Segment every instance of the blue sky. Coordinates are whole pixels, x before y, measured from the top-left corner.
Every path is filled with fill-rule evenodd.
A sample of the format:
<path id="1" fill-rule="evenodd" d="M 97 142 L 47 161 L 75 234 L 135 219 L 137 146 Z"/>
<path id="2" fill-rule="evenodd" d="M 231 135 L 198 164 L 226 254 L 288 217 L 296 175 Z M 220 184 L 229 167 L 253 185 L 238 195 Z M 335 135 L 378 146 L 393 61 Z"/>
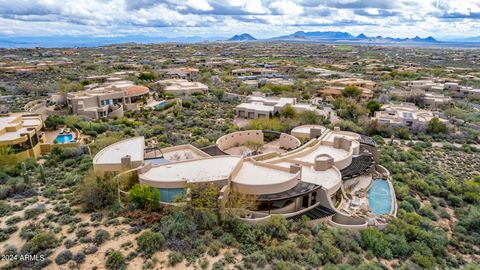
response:
<path id="1" fill-rule="evenodd" d="M 459 0 L 453 1 L 439 0 L 289 0 L 103 0 L 0 0 L 0 36 L 78 35 L 102 36 L 144 35 L 172 37 L 181 36 L 227 36 L 247 32 L 262 38 L 288 34 L 298 30 L 311 31 L 347 31 L 353 34 L 365 33 L 369 36 L 379 35 L 397 37 L 427 36 L 431 35 L 437 38 L 480 36 L 480 0 Z"/>

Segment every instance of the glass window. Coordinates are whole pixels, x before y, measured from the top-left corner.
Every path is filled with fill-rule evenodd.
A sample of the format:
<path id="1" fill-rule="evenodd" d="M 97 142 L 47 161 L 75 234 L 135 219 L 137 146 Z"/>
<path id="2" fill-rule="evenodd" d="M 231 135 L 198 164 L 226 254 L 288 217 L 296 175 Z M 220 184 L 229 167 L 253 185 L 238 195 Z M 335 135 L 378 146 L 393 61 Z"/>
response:
<path id="1" fill-rule="evenodd" d="M 160 201 L 165 202 L 173 202 L 178 198 L 182 198 L 185 194 L 185 189 L 181 188 L 158 188 L 158 190 L 160 193 Z"/>

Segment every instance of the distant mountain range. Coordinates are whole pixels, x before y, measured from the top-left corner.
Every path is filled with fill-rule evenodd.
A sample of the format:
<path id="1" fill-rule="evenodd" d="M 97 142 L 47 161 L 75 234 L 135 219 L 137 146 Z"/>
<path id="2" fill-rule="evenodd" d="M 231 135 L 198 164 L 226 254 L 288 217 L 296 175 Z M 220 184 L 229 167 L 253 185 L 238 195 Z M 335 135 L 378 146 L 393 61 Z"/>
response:
<path id="1" fill-rule="evenodd" d="M 464 39 L 463 41 L 466 42 L 480 42 L 480 36 L 475 36 L 477 37 L 472 37 Z"/>
<path id="2" fill-rule="evenodd" d="M 289 35 L 288 35 L 271 38 L 273 40 L 286 40 L 309 41 L 334 40 L 342 41 L 340 40 L 356 41 L 365 43 L 366 42 L 402 42 L 406 43 L 410 42 L 427 43 L 431 43 L 438 42 L 437 40 L 430 36 L 426 38 L 415 37 L 413 38 L 395 38 L 378 36 L 376 37 L 368 37 L 363 33 L 357 36 L 356 37 L 347 32 L 325 31 L 327 32 L 310 32 L 298 31 L 294 33 Z"/>
<path id="3" fill-rule="evenodd" d="M 421 38 L 417 36 L 413 38 L 397 38 L 377 36 L 375 37 L 369 37 L 362 33 L 356 36 L 347 32 L 331 31 L 316 31 L 312 32 L 298 31 L 292 34 L 269 38 L 256 38 L 247 33 L 236 35 L 230 38 L 220 37 L 207 37 L 193 36 L 169 38 L 165 37 L 155 37 L 138 35 L 107 37 L 75 36 L 54 36 L 32 37 L 10 37 L 6 36 L 0 37 L 0 48 L 23 48 L 44 47 L 48 48 L 55 47 L 59 48 L 82 47 L 91 47 L 115 44 L 136 43 L 141 44 L 164 43 L 193 43 L 223 41 L 224 42 L 236 42 L 273 41 L 310 42 L 327 42 L 340 43 L 345 42 L 349 43 L 370 44 L 437 44 L 440 46 L 471 46 L 476 47 L 480 46 L 480 36 L 455 40 L 439 41 L 432 37 Z"/>
<path id="4" fill-rule="evenodd" d="M 228 41 L 251 41 L 258 40 L 249 34 L 247 33 L 243 33 L 245 34 L 237 35 L 236 35 L 227 40 Z"/>

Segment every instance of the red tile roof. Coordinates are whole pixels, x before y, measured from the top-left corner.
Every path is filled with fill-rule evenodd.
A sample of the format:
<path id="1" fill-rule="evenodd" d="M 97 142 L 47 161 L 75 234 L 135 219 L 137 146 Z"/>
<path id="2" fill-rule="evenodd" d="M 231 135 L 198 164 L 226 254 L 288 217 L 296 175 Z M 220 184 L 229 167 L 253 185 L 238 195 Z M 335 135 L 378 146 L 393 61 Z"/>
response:
<path id="1" fill-rule="evenodd" d="M 135 96 L 147 94 L 149 91 L 149 89 L 147 87 L 135 85 L 130 87 L 127 90 L 127 95 L 130 96 Z"/>

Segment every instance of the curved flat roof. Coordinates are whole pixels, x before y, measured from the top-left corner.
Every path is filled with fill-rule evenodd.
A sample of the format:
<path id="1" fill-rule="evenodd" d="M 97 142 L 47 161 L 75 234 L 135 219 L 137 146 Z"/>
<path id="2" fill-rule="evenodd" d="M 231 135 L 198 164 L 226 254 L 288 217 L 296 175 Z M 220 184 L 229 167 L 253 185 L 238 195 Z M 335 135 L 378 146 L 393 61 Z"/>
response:
<path id="1" fill-rule="evenodd" d="M 280 169 L 272 168 L 265 166 L 257 165 L 250 161 L 245 161 L 247 162 L 243 162 L 241 169 L 232 181 L 238 183 L 249 185 L 264 185 L 275 184 L 285 182 L 290 180 L 297 174 L 288 172 Z"/>
<path id="2" fill-rule="evenodd" d="M 304 155 L 301 155 L 299 151 L 300 155 L 294 158 L 295 159 L 307 162 L 314 163 L 315 157 L 322 154 L 327 154 L 333 158 L 335 162 L 336 161 L 342 160 L 348 157 L 349 153 L 349 152 L 340 148 L 334 148 L 333 146 L 323 145 L 319 145 L 315 150 L 311 152 Z"/>
<path id="3" fill-rule="evenodd" d="M 104 148 L 99 152 L 95 156 L 93 160 L 93 164 L 121 164 L 121 158 L 128 155 L 131 157 L 131 161 L 143 161 L 144 157 L 144 145 L 145 147 L 144 137 L 135 137 L 123 140 L 110 145 Z"/>
<path id="4" fill-rule="evenodd" d="M 338 170 L 332 167 L 324 171 L 315 171 L 313 167 L 302 166 L 302 177 L 301 181 L 318 185 L 322 186 L 328 190 L 336 186 L 341 181 L 341 175 Z"/>
<path id="5" fill-rule="evenodd" d="M 310 133 L 310 130 L 316 128 L 314 129 L 319 129 L 323 132 L 321 133 L 325 132 L 326 128 L 324 126 L 320 125 L 301 125 L 303 126 L 298 126 L 292 129 L 291 132 L 291 133 L 294 132 L 303 133 L 307 135 L 311 134 Z"/>
<path id="6" fill-rule="evenodd" d="M 327 190 L 335 187 L 338 183 L 342 181 L 341 173 L 336 169 L 332 165 L 332 167 L 324 171 L 315 171 L 313 167 L 301 166 L 302 170 L 301 179 L 302 182 L 305 182 L 318 185 L 323 187 L 327 189 Z M 281 162 L 275 164 L 284 167 L 290 167 L 293 163 L 286 161 Z"/>
<path id="7" fill-rule="evenodd" d="M 233 156 L 219 156 L 213 157 L 186 161 L 162 165 L 157 166 L 140 175 L 141 179 L 154 182 L 199 182 L 223 180 L 229 177 L 235 167 L 241 159 L 241 157 Z"/>

